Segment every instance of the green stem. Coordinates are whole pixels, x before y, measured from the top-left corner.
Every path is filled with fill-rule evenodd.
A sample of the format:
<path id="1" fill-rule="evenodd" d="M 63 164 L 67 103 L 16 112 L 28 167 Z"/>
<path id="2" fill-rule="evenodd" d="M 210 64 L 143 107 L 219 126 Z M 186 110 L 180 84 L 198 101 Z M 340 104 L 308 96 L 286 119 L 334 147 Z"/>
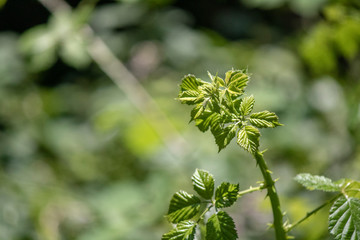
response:
<path id="1" fill-rule="evenodd" d="M 285 240 L 287 239 L 287 235 L 284 227 L 283 220 L 283 214 L 280 207 L 280 201 L 275 186 L 275 182 L 272 178 L 271 176 L 271 172 L 268 167 L 264 159 L 262 154 L 258 151 L 252 154 L 254 156 L 261 171 L 264 179 L 265 186 L 267 189 L 267 194 L 269 197 L 271 204 L 273 215 L 273 226 L 275 230 L 276 239 L 279 240 Z"/>
<path id="2" fill-rule="evenodd" d="M 300 224 L 311 216 L 313 215 L 326 206 L 330 204 L 336 200 L 342 194 L 338 194 L 333 198 L 327 201 L 321 205 L 310 212 L 307 213 L 303 218 L 299 220 L 295 223 L 288 226 L 287 228 L 287 232 L 291 231 L 294 228 Z"/>
<path id="3" fill-rule="evenodd" d="M 198 223 L 202 220 L 205 214 L 209 211 L 210 211 L 210 210 L 213 206 L 213 204 L 210 204 L 199 217 L 198 221 L 196 222 Z"/>
<path id="4" fill-rule="evenodd" d="M 262 189 L 266 188 L 265 185 L 264 186 L 252 187 L 251 187 L 248 189 L 238 192 L 238 193 L 237 197 L 239 198 L 246 194 L 257 191 L 261 191 Z"/>

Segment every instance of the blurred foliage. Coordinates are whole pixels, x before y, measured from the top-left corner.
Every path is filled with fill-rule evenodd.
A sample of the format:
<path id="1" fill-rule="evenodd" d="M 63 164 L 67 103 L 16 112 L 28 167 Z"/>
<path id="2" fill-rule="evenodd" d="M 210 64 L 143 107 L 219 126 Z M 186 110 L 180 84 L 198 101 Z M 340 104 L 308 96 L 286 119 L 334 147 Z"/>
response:
<path id="1" fill-rule="evenodd" d="M 360 29 L 360 5 L 358 0 L 240 1 L 236 0 L 220 1 L 163 0 L 69 1 L 74 11 L 61 9 L 52 15 L 37 0 L 0 1 L 0 121 L 0 239 L 46 239 L 51 240 L 68 239 L 95 240 L 158 239 L 171 228 L 163 217 L 174 189 L 186 188 L 188 178 L 196 168 L 208 169 L 221 181 L 239 182 L 242 190 L 260 180 L 254 161 L 234 144 L 219 154 L 210 134 L 201 134 L 188 124 L 187 106 L 180 106 L 173 100 L 178 94 L 178 85 L 184 74 L 193 73 L 204 79 L 206 70 L 222 73 L 233 67 L 237 69 L 248 68 L 253 75 L 247 90 L 257 98 L 255 110 L 268 109 L 277 113 L 285 126 L 275 130 L 264 131 L 260 148 L 270 148 L 266 155 L 276 177 L 281 177 L 277 183 L 291 221 L 298 219 L 306 212 L 320 204 L 325 195 L 306 193 L 291 179 L 299 172 L 308 172 L 334 178 L 346 177 L 357 179 L 360 168 Z M 152 118 L 140 114 L 126 96 L 92 60 L 86 51 L 91 41 L 83 36 L 83 27 L 87 22 L 96 33 L 139 80 L 186 140 L 187 147 L 178 143 L 179 133 L 168 132 L 167 140 L 180 155 L 174 156 L 164 144 L 164 136 L 152 129 Z M 263 200 L 264 194 L 255 194 L 241 199 L 230 211 L 241 239 L 271 239 L 271 232 L 259 231 L 258 227 L 271 220 L 270 206 Z M 293 234 L 299 239 L 329 239 L 327 229 L 317 224 L 326 222 L 327 215 L 321 213 L 300 226 Z"/>

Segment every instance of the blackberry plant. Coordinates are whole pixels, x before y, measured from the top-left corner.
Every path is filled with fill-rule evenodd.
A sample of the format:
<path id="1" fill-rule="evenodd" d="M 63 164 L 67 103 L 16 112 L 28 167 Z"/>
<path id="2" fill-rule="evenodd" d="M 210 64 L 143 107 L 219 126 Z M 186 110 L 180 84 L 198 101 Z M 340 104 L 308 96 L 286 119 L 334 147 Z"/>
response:
<path id="1" fill-rule="evenodd" d="M 178 100 L 182 103 L 193 106 L 190 114 L 191 120 L 200 131 L 205 132 L 209 130 L 214 137 L 220 153 L 235 137 L 238 145 L 252 155 L 263 176 L 263 181 L 256 187 L 252 187 L 240 191 L 238 184 L 223 182 L 215 190 L 215 181 L 213 175 L 204 170 L 197 169 L 192 177 L 192 184 L 197 195 L 190 194 L 184 191 L 180 191 L 174 194 L 171 200 L 167 216 L 168 220 L 174 224 L 174 228 L 162 236 L 162 240 L 191 240 L 195 239 L 218 240 L 234 240 L 238 238 L 234 221 L 224 209 L 234 204 L 238 198 L 246 194 L 256 191 L 266 190 L 272 207 L 273 221 L 270 225 L 275 229 L 275 240 L 284 240 L 292 238 L 287 234 L 294 228 L 327 205 L 332 204 L 329 214 L 329 230 L 336 240 L 360 240 L 360 182 L 355 180 L 343 179 L 335 182 L 328 178 L 321 176 L 316 176 L 305 173 L 297 175 L 294 179 L 309 190 L 317 190 L 336 193 L 334 197 L 310 212 L 306 213 L 303 218 L 292 224 L 284 221 L 284 213 L 281 208 L 279 197 L 272 174 L 263 156 L 264 152 L 259 149 L 261 128 L 274 128 L 282 125 L 275 113 L 266 110 L 253 113 L 255 99 L 253 95 L 247 96 L 244 93 L 250 78 L 246 70 L 229 70 L 225 75 L 224 79 L 208 73 L 211 82 L 206 82 L 192 75 L 187 75 L 182 79 Z M 208 212 L 209 217 L 204 218 Z"/>

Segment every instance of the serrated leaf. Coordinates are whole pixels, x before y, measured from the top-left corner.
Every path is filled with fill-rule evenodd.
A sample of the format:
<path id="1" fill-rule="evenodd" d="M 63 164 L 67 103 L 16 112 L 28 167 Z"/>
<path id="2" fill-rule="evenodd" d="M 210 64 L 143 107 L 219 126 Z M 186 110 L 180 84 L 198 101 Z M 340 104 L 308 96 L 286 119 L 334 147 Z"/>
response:
<path id="1" fill-rule="evenodd" d="M 197 214 L 199 213 L 200 206 L 201 200 L 197 197 L 184 191 L 179 191 L 173 195 L 172 200 L 171 198 L 168 214 L 167 216 L 170 222 L 174 223 L 178 223 L 182 221 L 191 219 L 193 217 Z"/>
<path id="2" fill-rule="evenodd" d="M 180 85 L 180 92 L 178 98 L 181 102 L 182 103 L 187 103 L 185 104 L 191 105 L 202 101 L 203 97 L 201 93 L 200 85 L 201 86 L 207 83 L 197 78 L 193 75 L 187 75 L 182 79 L 182 83 Z"/>
<path id="3" fill-rule="evenodd" d="M 226 91 L 233 95 L 242 95 L 247 85 L 249 80 L 249 76 L 244 72 L 240 70 L 231 70 L 227 72 L 226 73 L 225 75 Z"/>
<path id="4" fill-rule="evenodd" d="M 349 180 L 344 183 L 343 182 L 344 189 L 341 191 L 344 192 L 347 197 L 354 197 L 360 199 L 360 182 L 352 180 Z"/>
<path id="5" fill-rule="evenodd" d="M 202 101 L 204 97 L 201 94 L 201 93 L 194 91 L 190 91 L 190 90 L 188 91 L 184 91 L 180 93 L 179 92 L 178 100 L 182 103 L 189 104 L 187 105 L 192 105 Z"/>
<path id="6" fill-rule="evenodd" d="M 219 114 L 215 112 L 207 111 L 205 111 L 197 117 L 195 121 L 195 125 L 198 127 L 200 131 L 204 132 L 208 130 L 210 126 L 211 126 L 217 123 L 214 123 L 219 120 Z"/>
<path id="7" fill-rule="evenodd" d="M 240 113 L 244 116 L 248 116 L 246 115 L 250 114 L 253 109 L 255 101 L 253 96 L 251 95 L 252 96 L 245 97 L 243 98 L 241 103 L 240 106 Z"/>
<path id="8" fill-rule="evenodd" d="M 279 119 L 277 115 L 275 113 L 267 111 L 261 111 L 263 112 L 259 112 L 251 114 L 249 120 L 252 125 L 259 128 L 273 128 L 277 126 L 279 126 L 283 125 L 279 123 Z"/>
<path id="9" fill-rule="evenodd" d="M 205 110 L 204 106 L 202 105 L 204 104 L 199 103 L 201 104 L 197 104 L 192 110 L 190 114 L 191 116 L 190 122 L 198 118 Z"/>
<path id="10" fill-rule="evenodd" d="M 194 189 L 200 196 L 206 199 L 211 199 L 213 195 L 214 189 L 214 179 L 212 175 L 207 171 L 199 169 L 196 169 L 196 170 L 192 177 L 192 181 Z"/>
<path id="11" fill-rule="evenodd" d="M 259 141 L 260 133 L 258 129 L 252 126 L 245 126 L 238 132 L 238 136 L 237 143 L 247 151 L 253 154 L 254 153 L 258 150 L 259 145 Z"/>
<path id="12" fill-rule="evenodd" d="M 237 233 L 235 227 L 234 221 L 233 220 L 227 213 L 223 211 L 219 211 L 211 216 L 208 221 L 206 225 L 206 240 L 233 240 L 237 239 Z"/>
<path id="13" fill-rule="evenodd" d="M 341 197 L 335 201 L 330 210 L 329 219 L 329 229 L 330 233 L 334 235 L 336 240 L 360 240 L 360 199 L 354 198 L 349 198 Z"/>
<path id="14" fill-rule="evenodd" d="M 211 130 L 215 139 L 215 141 L 219 148 L 219 152 L 227 146 L 236 135 L 237 130 L 239 129 L 239 125 L 235 124 L 230 124 L 224 128 L 221 127 L 220 124 L 216 124 L 212 126 Z"/>
<path id="15" fill-rule="evenodd" d="M 215 201 L 216 199 L 215 206 L 217 208 L 222 208 L 229 207 L 235 203 L 238 198 L 237 199 L 237 195 L 239 191 L 239 184 L 232 184 L 227 182 L 223 182 L 220 186 L 218 186 L 215 192 Z"/>
<path id="16" fill-rule="evenodd" d="M 195 222 L 191 221 L 184 221 L 177 224 L 176 228 L 172 229 L 170 232 L 166 233 L 162 236 L 162 240 L 193 240 L 195 235 L 196 229 L 197 224 Z"/>
<path id="17" fill-rule="evenodd" d="M 183 77 L 182 82 L 180 85 L 181 91 L 186 91 L 188 90 L 200 92 L 199 87 L 203 85 L 204 83 L 205 82 L 197 78 L 193 75 L 190 74 Z"/>
<path id="18" fill-rule="evenodd" d="M 213 82 L 216 84 L 219 84 L 221 86 L 225 86 L 225 84 L 224 80 L 216 75 L 217 76 L 213 76 L 209 71 L 207 72 L 209 77 L 212 81 Z"/>
<path id="19" fill-rule="evenodd" d="M 320 190 L 328 192 L 336 192 L 341 190 L 341 185 L 335 183 L 330 179 L 323 176 L 312 175 L 308 173 L 301 173 L 303 174 L 299 174 L 293 179 L 295 180 L 301 184 L 309 190 Z"/>

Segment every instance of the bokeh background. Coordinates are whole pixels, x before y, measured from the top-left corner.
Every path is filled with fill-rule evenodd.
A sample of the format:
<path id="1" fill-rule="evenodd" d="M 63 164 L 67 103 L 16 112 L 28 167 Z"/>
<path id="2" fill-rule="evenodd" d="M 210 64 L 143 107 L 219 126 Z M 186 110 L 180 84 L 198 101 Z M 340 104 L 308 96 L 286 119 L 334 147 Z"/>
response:
<path id="1" fill-rule="evenodd" d="M 208 169 L 218 181 L 240 182 L 240 188 L 244 189 L 262 179 L 253 159 L 233 142 L 227 149 L 219 153 L 210 133 L 200 133 L 189 121 L 189 107 L 175 101 L 181 78 L 189 72 L 207 80 L 206 70 L 221 76 L 229 69 L 248 69 L 252 77 L 246 92 L 256 96 L 255 110 L 268 110 L 277 112 L 284 127 L 262 131 L 261 148 L 268 149 L 265 156 L 276 178 L 283 206 L 291 223 L 330 198 L 328 194 L 304 191 L 292 178 L 298 173 L 307 172 L 326 176 L 335 180 L 344 177 L 360 180 L 360 0 L 99 0 L 40 0 L 0 0 L 0 239 L 23 240 L 37 239 L 42 240 L 149 240 L 158 239 L 171 228 L 165 217 L 172 194 L 181 189 L 192 192 L 190 177 L 196 168 Z M 266 230 L 266 224 L 272 220 L 270 207 L 263 191 L 245 196 L 230 210 L 241 240 L 274 239 L 272 230 Z M 327 232 L 327 210 L 323 210 L 292 232 L 296 239 L 311 240 L 332 239 Z"/>

